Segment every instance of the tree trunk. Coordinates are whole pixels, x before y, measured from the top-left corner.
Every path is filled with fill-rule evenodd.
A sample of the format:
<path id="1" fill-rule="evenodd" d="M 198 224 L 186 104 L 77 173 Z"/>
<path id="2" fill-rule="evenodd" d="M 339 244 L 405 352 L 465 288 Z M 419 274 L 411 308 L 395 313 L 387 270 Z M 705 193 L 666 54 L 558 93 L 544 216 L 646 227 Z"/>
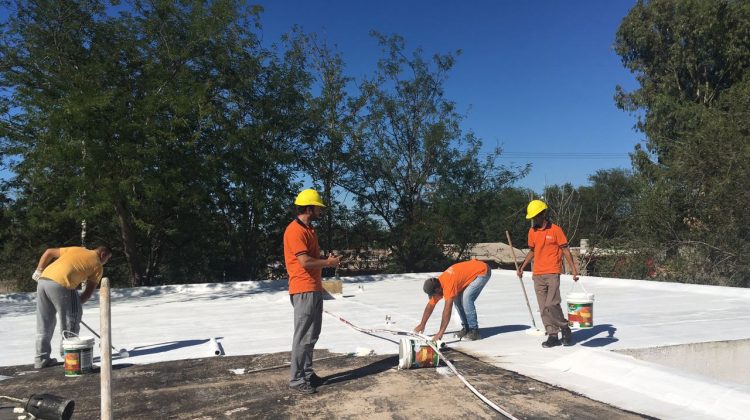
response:
<path id="1" fill-rule="evenodd" d="M 115 208 L 119 222 L 123 247 L 130 273 L 130 282 L 132 287 L 137 287 L 142 286 L 145 279 L 143 265 L 136 246 L 135 233 L 130 215 L 122 198 L 115 199 Z"/>

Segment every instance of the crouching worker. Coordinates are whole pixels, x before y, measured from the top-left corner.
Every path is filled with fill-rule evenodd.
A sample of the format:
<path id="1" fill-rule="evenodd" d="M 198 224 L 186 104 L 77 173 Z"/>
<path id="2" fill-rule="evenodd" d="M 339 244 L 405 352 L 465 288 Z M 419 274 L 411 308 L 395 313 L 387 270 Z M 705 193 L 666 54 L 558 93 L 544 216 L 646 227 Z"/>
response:
<path id="1" fill-rule="evenodd" d="M 437 278 L 430 278 L 424 282 L 423 290 L 430 298 L 425 308 L 421 322 L 414 331 L 418 333 L 422 333 L 436 305 L 441 298 L 445 299 L 440 328 L 433 338 L 436 341 L 442 339 L 451 318 L 454 303 L 461 319 L 462 330 L 456 334 L 457 338 L 464 338 L 468 340 L 477 340 L 482 339 L 479 330 L 475 302 L 491 275 L 491 271 L 487 263 L 476 260 L 472 260 L 454 264 Z"/>
<path id="2" fill-rule="evenodd" d="M 69 331 L 78 335 L 82 313 L 82 304 L 88 300 L 99 283 L 103 274 L 103 265 L 110 259 L 111 253 L 108 247 L 101 246 L 93 250 L 79 247 L 49 248 L 44 252 L 32 277 L 37 283 L 37 324 L 35 368 L 39 369 L 56 364 L 57 360 L 51 357 L 51 341 L 57 321 L 57 314 L 60 314 L 60 331 Z M 86 284 L 83 293 L 79 296 L 76 290 L 85 280 Z"/>

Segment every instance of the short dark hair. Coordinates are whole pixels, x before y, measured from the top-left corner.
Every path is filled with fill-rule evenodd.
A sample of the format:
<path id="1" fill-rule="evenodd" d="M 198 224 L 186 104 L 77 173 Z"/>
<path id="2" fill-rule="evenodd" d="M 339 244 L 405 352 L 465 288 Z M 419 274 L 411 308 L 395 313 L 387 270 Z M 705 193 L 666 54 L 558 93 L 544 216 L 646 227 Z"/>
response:
<path id="1" fill-rule="evenodd" d="M 440 287 L 440 283 L 439 283 L 438 279 L 433 277 L 433 278 L 426 279 L 423 285 L 423 290 L 427 295 L 431 297 L 435 292 L 436 289 Z"/>
<path id="2" fill-rule="evenodd" d="M 101 252 L 105 257 L 110 257 L 112 256 L 112 252 L 111 249 L 106 246 L 98 246 L 96 249 L 96 250 Z"/>
<path id="3" fill-rule="evenodd" d="M 297 215 L 305 214 L 306 213 L 308 208 L 310 207 L 314 207 L 316 206 L 308 205 L 306 206 L 294 206 L 296 207 Z"/>

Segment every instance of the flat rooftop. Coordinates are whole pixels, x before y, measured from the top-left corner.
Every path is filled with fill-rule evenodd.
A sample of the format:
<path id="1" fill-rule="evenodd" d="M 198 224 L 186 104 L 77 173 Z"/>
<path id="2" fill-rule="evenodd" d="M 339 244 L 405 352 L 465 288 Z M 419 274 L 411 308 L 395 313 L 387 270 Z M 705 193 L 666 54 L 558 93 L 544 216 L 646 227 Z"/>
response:
<path id="1" fill-rule="evenodd" d="M 519 280 L 511 270 L 493 270 L 492 277 L 476 302 L 483 341 L 458 342 L 446 334 L 448 346 L 499 367 L 585 395 L 623 409 L 661 418 L 746 418 L 750 410 L 750 388 L 746 353 L 750 344 L 750 289 L 606 278 L 582 277 L 581 284 L 594 296 L 594 328 L 574 331 L 574 346 L 542 349 L 543 337 L 529 334 L 531 322 Z M 236 356 L 288 352 L 292 341 L 292 311 L 284 280 L 166 286 L 112 290 L 112 345 L 129 350 L 130 357 L 113 363 L 141 364 L 211 357 L 210 338 L 215 338 L 226 356 Z M 324 314 L 322 334 L 315 348 L 337 353 L 388 355 L 398 353 L 398 336 L 385 333 L 373 335 L 359 333 L 339 320 L 337 316 L 365 329 L 411 330 L 419 322 L 426 300 L 420 284 L 434 273 L 343 277 L 343 293 L 325 301 L 325 310 L 336 316 Z M 35 337 L 35 293 L 0 295 L 0 340 L 3 344 L 0 366 L 28 365 L 32 362 Z M 97 298 L 84 305 L 84 322 L 99 331 L 99 311 Z M 523 279 L 538 327 L 542 327 L 529 274 Z M 438 329 L 440 302 L 425 331 L 432 334 Z M 563 275 L 561 287 L 562 298 L 573 288 L 572 277 Z M 449 330 L 460 330 L 460 321 L 455 311 Z M 82 326 L 81 336 L 92 335 Z M 53 348 L 60 342 L 56 332 Z"/>

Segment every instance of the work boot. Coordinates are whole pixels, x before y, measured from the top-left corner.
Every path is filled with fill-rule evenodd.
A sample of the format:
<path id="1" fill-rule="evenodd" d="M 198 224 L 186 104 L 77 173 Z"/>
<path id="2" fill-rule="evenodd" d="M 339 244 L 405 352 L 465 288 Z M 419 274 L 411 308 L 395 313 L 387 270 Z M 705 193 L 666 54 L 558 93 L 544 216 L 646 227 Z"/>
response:
<path id="1" fill-rule="evenodd" d="M 562 326 L 561 332 L 562 334 L 561 341 L 564 346 L 570 346 L 573 344 L 572 339 L 572 333 L 571 329 L 567 326 L 563 327 Z"/>
<path id="2" fill-rule="evenodd" d="M 553 347 L 558 346 L 561 344 L 559 339 L 558 338 L 557 334 L 553 334 L 555 335 L 549 335 L 547 340 L 541 344 L 545 348 L 549 348 Z"/>
<path id="3" fill-rule="evenodd" d="M 40 369 L 48 367 L 57 365 L 58 363 L 57 359 L 55 358 L 48 358 L 35 363 L 34 368 L 36 369 Z"/>
<path id="4" fill-rule="evenodd" d="M 311 385 L 306 382 L 304 382 L 298 385 L 289 385 L 289 388 L 300 393 L 305 394 L 311 394 L 316 393 L 316 388 L 311 386 Z"/>
<path id="5" fill-rule="evenodd" d="M 465 326 L 458 332 L 454 334 L 455 338 L 461 339 L 466 336 L 469 331 L 469 329 Z"/>
<path id="6" fill-rule="evenodd" d="M 464 337 L 464 339 L 471 341 L 481 340 L 481 334 L 480 334 L 478 329 L 472 329 L 468 331 L 468 332 Z"/>
<path id="7" fill-rule="evenodd" d="M 316 373 L 312 373 L 312 374 L 306 381 L 311 387 L 316 388 L 324 384 L 325 380 L 317 375 Z"/>

